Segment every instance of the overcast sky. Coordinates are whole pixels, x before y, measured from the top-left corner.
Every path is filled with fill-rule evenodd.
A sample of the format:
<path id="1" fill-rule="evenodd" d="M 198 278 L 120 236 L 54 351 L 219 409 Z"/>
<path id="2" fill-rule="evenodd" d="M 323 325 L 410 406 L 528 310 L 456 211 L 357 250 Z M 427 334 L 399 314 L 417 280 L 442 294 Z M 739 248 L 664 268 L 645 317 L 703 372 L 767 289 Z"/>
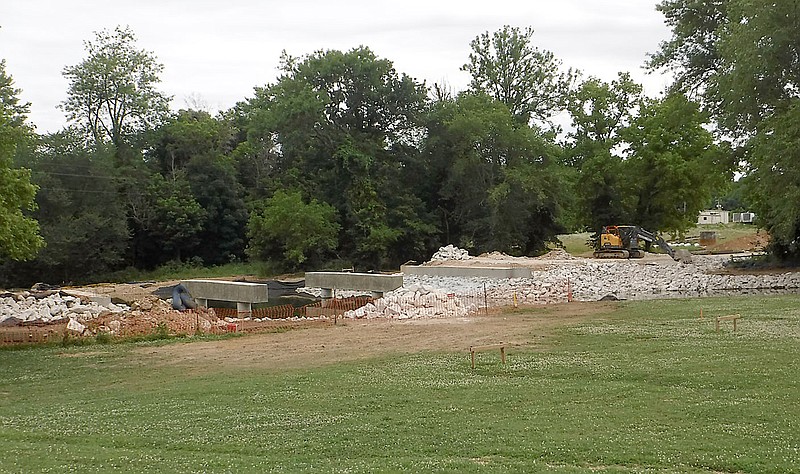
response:
<path id="1" fill-rule="evenodd" d="M 493 32 L 505 25 L 535 28 L 534 46 L 552 51 L 565 65 L 605 80 L 614 80 L 618 71 L 629 71 L 651 97 L 659 94 L 668 81 L 664 76 L 646 74 L 640 66 L 670 33 L 655 8 L 657 1 L 641 0 L 478 1 L 468 0 L 422 1 L 344 0 L 336 1 L 306 0 L 142 0 L 128 1 L 68 0 L 1 0 L 0 5 L 0 59 L 6 59 L 6 71 L 14 77 L 16 87 L 23 89 L 22 99 L 32 103 L 30 119 L 40 133 L 57 131 L 66 124 L 64 114 L 56 106 L 64 100 L 68 84 L 61 73 L 64 67 L 77 64 L 86 57 L 83 41 L 95 38 L 93 32 L 129 25 L 137 36 L 139 48 L 153 52 L 165 67 L 160 90 L 173 97 L 172 109 L 184 108 L 198 98 L 212 112 L 233 106 L 236 102 L 252 96 L 252 89 L 275 81 L 281 50 L 297 56 L 328 49 L 348 50 L 364 44 L 380 57 L 392 60 L 397 71 L 429 83 L 448 83 L 456 92 L 465 89 L 470 77 L 459 69 L 468 59 L 470 41 L 483 32 Z"/>

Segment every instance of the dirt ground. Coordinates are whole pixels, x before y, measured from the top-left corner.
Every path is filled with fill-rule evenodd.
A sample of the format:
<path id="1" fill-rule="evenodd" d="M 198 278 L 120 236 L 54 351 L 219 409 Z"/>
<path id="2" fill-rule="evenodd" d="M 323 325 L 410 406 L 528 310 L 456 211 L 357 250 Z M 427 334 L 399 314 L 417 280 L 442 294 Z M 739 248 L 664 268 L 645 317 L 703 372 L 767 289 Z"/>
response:
<path id="1" fill-rule="evenodd" d="M 617 306 L 616 302 L 592 302 L 554 305 L 527 310 L 515 310 L 474 317 L 407 320 L 347 320 L 331 326 L 292 330 L 287 332 L 250 335 L 246 337 L 214 341 L 141 348 L 139 362 L 145 364 L 159 364 L 182 367 L 194 373 L 201 373 L 247 369 L 285 369 L 314 367 L 366 358 L 423 352 L 450 351 L 464 351 L 466 357 L 470 346 L 503 342 L 507 344 L 507 354 L 513 354 L 514 347 L 541 349 L 549 347 L 554 329 L 609 313 Z"/>
<path id="2" fill-rule="evenodd" d="M 753 235 L 745 236 L 720 242 L 714 245 L 709 246 L 708 250 L 715 252 L 726 252 L 749 251 L 762 251 L 769 243 L 769 235 L 765 232 L 761 231 Z"/>

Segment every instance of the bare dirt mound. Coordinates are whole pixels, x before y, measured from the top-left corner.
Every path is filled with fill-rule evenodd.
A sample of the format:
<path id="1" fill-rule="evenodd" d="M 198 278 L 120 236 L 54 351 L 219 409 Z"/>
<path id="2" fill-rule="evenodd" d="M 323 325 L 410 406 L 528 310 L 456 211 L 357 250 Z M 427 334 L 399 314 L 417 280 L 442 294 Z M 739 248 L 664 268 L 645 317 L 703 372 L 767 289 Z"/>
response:
<path id="1" fill-rule="evenodd" d="M 727 240 L 708 247 L 708 250 L 715 252 L 726 252 L 749 251 L 761 251 L 769 244 L 769 235 L 765 232 L 759 232 L 754 235 L 749 235 Z"/>

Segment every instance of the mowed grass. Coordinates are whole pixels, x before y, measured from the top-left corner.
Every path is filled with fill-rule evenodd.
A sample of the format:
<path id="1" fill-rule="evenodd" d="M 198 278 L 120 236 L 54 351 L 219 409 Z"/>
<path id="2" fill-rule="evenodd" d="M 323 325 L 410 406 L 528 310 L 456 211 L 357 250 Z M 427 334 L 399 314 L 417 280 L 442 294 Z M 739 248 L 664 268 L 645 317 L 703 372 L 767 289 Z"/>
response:
<path id="1" fill-rule="evenodd" d="M 0 472 L 320 472 L 343 473 L 392 472 L 796 472 L 800 454 L 800 304 L 798 296 L 750 297 L 620 303 L 616 309 L 544 337 L 531 330 L 532 346 L 508 348 L 507 365 L 501 366 L 497 352 L 480 353 L 473 371 L 464 347 L 445 353 L 420 353 L 281 372 L 273 370 L 204 370 L 200 360 L 190 369 L 155 363 L 147 357 L 153 343 L 0 351 Z M 728 321 L 717 334 L 711 316 L 741 313 L 737 333 Z M 522 313 L 506 313 L 503 318 L 524 317 Z M 706 319 L 697 319 L 701 305 Z M 536 310 L 547 317 L 551 309 Z"/>

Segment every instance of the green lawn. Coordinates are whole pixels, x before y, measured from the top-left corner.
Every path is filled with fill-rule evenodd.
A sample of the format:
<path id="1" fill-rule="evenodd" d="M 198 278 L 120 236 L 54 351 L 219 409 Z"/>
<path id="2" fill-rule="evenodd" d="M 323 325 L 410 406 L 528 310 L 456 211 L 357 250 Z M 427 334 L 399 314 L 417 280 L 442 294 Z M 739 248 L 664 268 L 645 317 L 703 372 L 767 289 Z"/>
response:
<path id="1" fill-rule="evenodd" d="M 408 355 L 282 372 L 266 369 L 217 372 L 148 364 L 147 343 L 0 351 L 0 472 L 320 472 L 343 473 L 400 472 L 796 472 L 800 447 L 800 297 L 751 297 L 621 303 L 616 311 L 558 331 L 544 351 L 509 349 L 507 366 L 500 366 L 497 355 L 483 352 L 474 371 L 465 352 Z M 718 334 L 709 316 L 735 313 L 743 314 L 736 334 L 727 323 Z M 701 303 L 707 319 L 696 319 Z"/>
<path id="2" fill-rule="evenodd" d="M 584 233 L 564 234 L 557 236 L 559 240 L 564 247 L 564 250 L 575 256 L 582 256 L 591 255 L 592 249 L 586 245 L 592 234 L 589 232 L 582 232 Z"/>

